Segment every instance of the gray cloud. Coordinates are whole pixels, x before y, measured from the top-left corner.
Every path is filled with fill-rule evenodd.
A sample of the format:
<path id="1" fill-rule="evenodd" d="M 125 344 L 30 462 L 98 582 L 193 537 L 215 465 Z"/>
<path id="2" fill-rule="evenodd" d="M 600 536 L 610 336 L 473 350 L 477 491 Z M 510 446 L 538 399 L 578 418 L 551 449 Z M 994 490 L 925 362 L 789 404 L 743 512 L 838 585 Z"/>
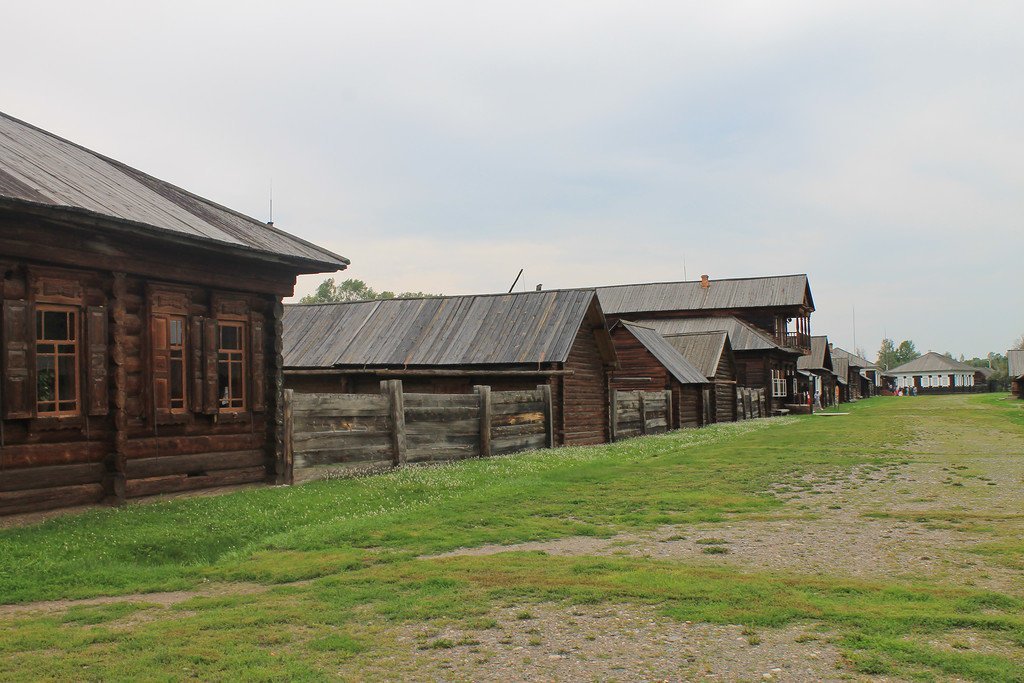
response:
<path id="1" fill-rule="evenodd" d="M 814 328 L 852 345 L 852 307 L 857 306 L 857 343 L 873 352 L 882 334 L 914 338 L 920 347 L 974 354 L 1003 348 L 1024 330 L 1022 289 L 1016 286 L 1021 237 L 1024 125 L 1020 35 L 1024 11 L 1015 3 L 730 3 L 522 2 L 172 3 L 27 3 L 5 10 L 5 22 L 19 29 L 4 36 L 3 110 L 263 219 L 273 177 L 276 223 L 352 258 L 351 274 L 382 288 L 438 290 L 450 293 L 502 290 L 522 266 L 529 285 L 574 286 L 682 277 L 684 258 L 690 277 L 809 272 L 818 307 Z"/>

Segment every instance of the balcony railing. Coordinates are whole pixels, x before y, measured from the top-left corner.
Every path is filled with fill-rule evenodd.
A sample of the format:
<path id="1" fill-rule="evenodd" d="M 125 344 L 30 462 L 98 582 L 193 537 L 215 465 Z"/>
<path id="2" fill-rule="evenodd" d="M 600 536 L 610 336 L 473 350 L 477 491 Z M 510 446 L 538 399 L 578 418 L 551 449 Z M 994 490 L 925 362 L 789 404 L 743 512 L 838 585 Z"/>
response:
<path id="1" fill-rule="evenodd" d="M 784 341 L 784 346 L 795 349 L 809 351 L 811 344 L 811 338 L 809 334 L 797 332 L 787 332 Z"/>

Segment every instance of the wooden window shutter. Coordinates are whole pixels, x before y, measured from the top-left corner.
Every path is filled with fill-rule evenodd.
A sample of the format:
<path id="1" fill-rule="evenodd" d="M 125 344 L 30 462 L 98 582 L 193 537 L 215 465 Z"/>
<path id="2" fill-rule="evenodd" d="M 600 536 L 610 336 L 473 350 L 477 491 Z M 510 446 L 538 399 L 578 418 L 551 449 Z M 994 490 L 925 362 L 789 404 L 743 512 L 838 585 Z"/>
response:
<path id="1" fill-rule="evenodd" d="M 256 412 L 262 412 L 266 410 L 267 371 L 265 357 L 265 351 L 266 343 L 264 331 L 264 317 L 258 313 L 253 313 L 251 317 L 251 360 L 252 376 L 250 398 L 252 410 Z"/>
<path id="2" fill-rule="evenodd" d="M 106 307 L 102 306 L 89 306 L 87 310 L 86 320 L 87 362 L 87 388 L 85 407 L 88 415 L 96 416 L 105 415 L 109 412 L 110 401 L 108 360 L 109 356 L 108 323 Z"/>
<path id="3" fill-rule="evenodd" d="M 204 412 L 208 414 L 214 414 L 218 412 L 219 400 L 218 390 L 219 386 L 218 377 L 218 325 L 216 319 L 206 318 L 203 325 L 203 354 Z"/>
<path id="4" fill-rule="evenodd" d="M 31 355 L 33 339 L 33 328 L 30 305 L 24 301 L 4 301 L 3 308 L 2 342 L 3 346 L 3 417 L 10 419 L 30 418 L 34 415 L 35 389 L 31 369 Z"/>
<path id="5" fill-rule="evenodd" d="M 196 413 L 205 413 L 204 391 L 205 387 L 204 340 L 204 318 L 196 316 L 191 318 L 190 324 L 189 357 L 190 379 L 190 392 L 192 411 Z"/>
<path id="6" fill-rule="evenodd" d="M 152 386 L 154 397 L 154 407 L 158 415 L 170 414 L 169 392 L 170 374 L 169 370 L 170 364 L 169 335 L 168 320 L 165 316 L 152 316 L 150 320 L 150 333 L 152 360 Z"/>

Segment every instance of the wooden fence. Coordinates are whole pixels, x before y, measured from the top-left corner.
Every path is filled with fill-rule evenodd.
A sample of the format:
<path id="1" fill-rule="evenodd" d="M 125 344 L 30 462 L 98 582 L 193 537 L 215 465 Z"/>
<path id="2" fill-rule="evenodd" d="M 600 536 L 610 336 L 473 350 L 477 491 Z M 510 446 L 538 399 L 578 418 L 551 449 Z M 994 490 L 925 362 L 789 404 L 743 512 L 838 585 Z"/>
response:
<path id="1" fill-rule="evenodd" d="M 753 419 L 763 417 L 768 417 L 766 396 L 763 388 L 756 389 L 752 388 L 738 387 L 736 393 L 737 409 L 736 414 L 738 420 Z"/>
<path id="2" fill-rule="evenodd" d="M 408 463 L 443 461 L 502 454 L 553 446 L 551 386 L 541 385 L 535 390 L 495 392 L 487 386 L 476 386 L 473 394 L 429 394 L 403 393 L 401 380 L 382 381 L 380 394 L 299 394 L 286 389 L 284 402 L 286 467 L 291 482 L 296 472 L 304 472 L 299 478 L 309 478 L 309 470 L 320 467 L 363 468 L 398 466 Z"/>
<path id="3" fill-rule="evenodd" d="M 611 389 L 610 402 L 611 440 L 615 441 L 627 438 L 651 434 L 663 433 L 671 429 L 672 401 L 671 390 L 649 392 L 641 391 L 626 391 Z"/>

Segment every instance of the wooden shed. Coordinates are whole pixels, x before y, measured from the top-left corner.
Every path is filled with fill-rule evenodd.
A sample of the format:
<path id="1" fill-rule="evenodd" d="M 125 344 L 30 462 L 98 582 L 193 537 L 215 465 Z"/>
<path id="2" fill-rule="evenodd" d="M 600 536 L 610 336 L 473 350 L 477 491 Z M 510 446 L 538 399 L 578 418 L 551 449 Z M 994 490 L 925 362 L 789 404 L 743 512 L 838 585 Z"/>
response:
<path id="1" fill-rule="evenodd" d="M 1007 351 L 1008 371 L 1008 375 L 1011 382 L 1011 390 L 1014 396 L 1020 399 L 1024 399 L 1024 349 L 1012 349 Z"/>
<path id="2" fill-rule="evenodd" d="M 297 392 L 346 393 L 377 393 L 381 379 L 401 379 L 406 391 L 421 393 L 469 393 L 475 385 L 486 385 L 497 391 L 533 389 L 539 384 L 551 385 L 555 442 L 560 445 L 597 444 L 609 441 L 608 372 L 615 369 L 616 356 L 597 295 L 591 290 L 550 290 L 521 293 L 401 299 L 346 303 L 286 306 L 284 320 L 285 384 Z"/>
<path id="3" fill-rule="evenodd" d="M 711 384 L 707 402 L 706 413 L 708 422 L 729 422 L 737 420 L 737 364 L 728 333 L 724 330 L 711 332 L 683 333 L 665 335 L 665 340 L 695 366 L 698 370 Z"/>
<path id="4" fill-rule="evenodd" d="M 282 363 L 280 352 L 281 297 L 292 295 L 296 274 L 343 270 L 345 259 L 255 220 L 8 116 L 0 115 L 0 297 L 2 301 L 2 423 L 0 427 L 0 513 L 27 511 L 220 485 L 276 480 L 283 462 L 280 443 Z"/>
<path id="5" fill-rule="evenodd" d="M 611 335 L 620 367 L 610 375 L 612 389 L 653 391 L 660 390 L 670 390 L 672 394 L 672 419 L 669 428 L 698 427 L 707 423 L 708 392 L 709 380 L 654 329 L 626 321 L 621 321 L 612 327 Z"/>
<path id="6" fill-rule="evenodd" d="M 796 363 L 800 353 L 794 349 L 782 347 L 761 331 L 735 317 L 727 316 L 703 317 L 659 318 L 638 321 L 639 323 L 653 328 L 667 338 L 677 334 L 723 332 L 727 333 L 736 360 L 736 378 L 737 386 L 764 390 L 769 414 L 783 409 L 795 392 Z"/>
<path id="7" fill-rule="evenodd" d="M 798 376 L 798 390 L 810 396 L 812 400 L 815 393 L 819 393 L 822 406 L 832 405 L 836 400 L 835 388 L 836 384 L 831 348 L 826 335 L 812 336 L 810 352 L 800 357 L 797 362 Z M 807 401 L 802 397 L 801 402 Z"/>

